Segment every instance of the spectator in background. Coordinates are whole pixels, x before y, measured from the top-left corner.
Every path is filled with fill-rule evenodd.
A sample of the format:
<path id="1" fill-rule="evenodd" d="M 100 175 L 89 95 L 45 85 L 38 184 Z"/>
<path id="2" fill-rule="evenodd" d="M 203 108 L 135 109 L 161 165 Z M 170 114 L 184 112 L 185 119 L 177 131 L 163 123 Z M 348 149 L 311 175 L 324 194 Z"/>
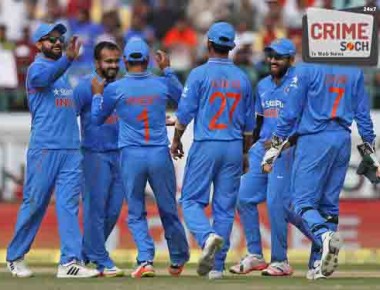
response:
<path id="1" fill-rule="evenodd" d="M 26 6 L 23 0 L 0 0 L 0 23 L 5 25 L 7 28 L 7 36 L 11 41 L 15 41 L 21 38 L 22 29 L 27 23 L 27 13 Z"/>
<path id="2" fill-rule="evenodd" d="M 33 44 L 30 39 L 30 30 L 29 26 L 23 27 L 23 36 L 21 40 L 17 41 L 14 52 L 16 63 L 17 69 L 18 83 L 19 83 L 17 91 L 17 99 L 15 100 L 14 109 L 23 110 L 27 111 L 27 101 L 25 91 L 25 85 L 27 70 L 29 66 L 33 61 L 35 57 L 38 52 L 37 48 Z"/>
<path id="3" fill-rule="evenodd" d="M 76 16 L 79 12 L 79 10 L 84 9 L 88 11 L 90 11 L 90 10 L 92 6 L 92 0 L 68 0 L 67 10 L 67 14 L 68 18 L 75 18 Z"/>
<path id="4" fill-rule="evenodd" d="M 295 30 L 289 31 L 288 37 L 294 44 L 296 48 L 296 55 L 294 56 L 294 60 L 296 64 L 302 61 L 302 29 L 298 30 Z"/>
<path id="5" fill-rule="evenodd" d="M 233 61 L 234 61 L 234 64 L 244 71 L 248 77 L 251 83 L 253 88 L 255 87 L 259 79 L 258 77 L 258 73 L 252 63 L 252 44 L 250 43 L 245 43 L 240 46 L 235 53 Z"/>
<path id="6" fill-rule="evenodd" d="M 42 21 L 46 22 L 51 23 L 59 22 L 64 24 L 65 26 L 68 21 L 64 14 L 64 10 L 65 10 L 63 5 L 61 5 L 59 0 L 46 0 L 46 12 L 42 20 Z"/>
<path id="7" fill-rule="evenodd" d="M 78 63 L 87 66 L 91 66 L 92 64 L 93 54 L 96 38 L 104 32 L 104 28 L 100 25 L 93 23 L 90 19 L 90 13 L 88 9 L 84 5 L 78 9 L 75 17 L 69 19 L 69 22 L 72 34 L 78 36 L 82 43 L 82 48 L 78 59 Z"/>
<path id="8" fill-rule="evenodd" d="M 185 16 L 180 16 L 176 22 L 174 27 L 169 30 L 163 39 L 163 44 L 165 48 L 170 54 L 171 64 L 172 68 L 176 70 L 182 77 L 184 73 L 191 69 L 195 59 L 197 42 L 197 36 L 196 32 L 187 20 Z"/>
<path id="9" fill-rule="evenodd" d="M 277 18 L 277 13 L 273 14 L 269 13 L 266 17 L 264 21 L 264 25 L 263 26 L 258 33 L 255 42 L 255 47 L 256 51 L 263 51 L 265 47 L 269 45 L 274 39 L 282 38 L 286 36 L 286 31 L 280 24 L 280 23 Z"/>
<path id="10" fill-rule="evenodd" d="M 217 21 L 229 19 L 231 15 L 231 11 L 233 6 L 234 0 L 207 0 L 203 1 L 197 0 L 189 0 L 187 12 L 188 19 L 191 19 L 193 24 L 196 29 L 202 33 L 206 32 L 211 24 Z"/>
<path id="11" fill-rule="evenodd" d="M 124 39 L 121 22 L 118 11 L 116 10 L 111 10 L 103 13 L 102 18 L 102 24 L 104 29 L 104 33 L 99 36 L 96 42 L 98 43 L 102 41 L 109 41 L 117 43 L 119 47 L 124 47 Z"/>
<path id="12" fill-rule="evenodd" d="M 246 24 L 246 29 L 250 31 L 258 31 L 258 26 L 256 22 L 255 24 L 255 19 L 257 15 L 258 14 L 256 9 L 250 1 L 251 0 L 241 0 L 240 3 L 239 7 L 235 10 L 231 16 L 231 21 L 235 26 L 242 22 Z"/>
<path id="13" fill-rule="evenodd" d="M 146 20 L 151 12 L 151 8 L 148 0 L 134 0 L 130 1 L 133 2 L 132 9 L 131 8 L 132 15 L 136 15 Z"/>
<path id="14" fill-rule="evenodd" d="M 289 29 L 302 29 L 302 18 L 303 16 L 306 12 L 307 4 L 308 0 L 286 0 L 283 8 L 282 13 L 283 24 Z"/>
<path id="15" fill-rule="evenodd" d="M 0 24 L 0 49 L 7 50 L 12 50 L 15 48 L 15 44 L 11 41 L 8 40 L 7 33 L 7 26 L 4 24 Z"/>
<path id="16" fill-rule="evenodd" d="M 146 41 L 150 45 L 154 43 L 155 39 L 155 35 L 154 31 L 147 23 L 145 16 L 141 16 L 140 14 L 133 14 L 132 17 L 131 24 L 130 28 L 126 31 L 124 38 L 124 43 L 126 43 L 132 38 L 140 38 Z"/>
<path id="17" fill-rule="evenodd" d="M 15 45 L 12 41 L 8 40 L 7 33 L 7 26 L 4 24 L 0 24 L 0 87 L 0 111 L 8 110 L 11 102 L 15 97 L 15 90 L 18 84 L 16 68 L 15 61 L 13 56 L 13 52 Z"/>
<path id="18" fill-rule="evenodd" d="M 152 11 L 148 18 L 148 22 L 155 30 L 155 34 L 160 41 L 164 36 L 173 26 L 177 19 L 179 10 L 174 9 L 174 6 L 168 6 L 168 0 L 158 0 L 158 5 Z"/>
<path id="19" fill-rule="evenodd" d="M 84 6 L 78 7 L 77 13 L 75 17 L 69 19 L 69 24 L 72 35 L 78 36 L 82 43 L 79 57 L 76 62 L 74 62 L 72 66 L 71 65 L 68 72 L 69 80 L 71 86 L 75 87 L 78 83 L 81 78 L 86 75 L 92 72 L 94 68 L 93 61 L 93 53 L 96 41 L 101 34 L 105 32 L 103 26 L 92 22 L 90 19 L 90 11 L 89 11 L 86 3 L 84 4 L 80 4 Z"/>

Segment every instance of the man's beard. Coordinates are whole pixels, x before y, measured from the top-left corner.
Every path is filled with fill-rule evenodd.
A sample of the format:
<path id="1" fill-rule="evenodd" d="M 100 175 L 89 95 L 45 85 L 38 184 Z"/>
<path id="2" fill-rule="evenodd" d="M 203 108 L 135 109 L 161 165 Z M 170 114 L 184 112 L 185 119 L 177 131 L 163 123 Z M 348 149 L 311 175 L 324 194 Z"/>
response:
<path id="1" fill-rule="evenodd" d="M 62 57 L 62 50 L 58 53 L 53 52 L 53 48 L 49 49 L 48 49 L 44 47 L 42 47 L 42 52 L 46 58 L 51 58 L 49 59 L 57 60 Z"/>
<path id="2" fill-rule="evenodd" d="M 100 72 L 103 77 L 108 81 L 114 81 L 116 79 L 119 69 L 99 69 Z"/>

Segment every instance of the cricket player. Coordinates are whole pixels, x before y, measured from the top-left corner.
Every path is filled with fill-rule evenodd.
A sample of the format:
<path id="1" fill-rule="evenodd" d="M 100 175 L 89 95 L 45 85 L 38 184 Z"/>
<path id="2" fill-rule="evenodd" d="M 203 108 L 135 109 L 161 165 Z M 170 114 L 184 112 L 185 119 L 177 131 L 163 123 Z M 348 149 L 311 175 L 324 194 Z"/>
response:
<path id="1" fill-rule="evenodd" d="M 32 39 L 40 53 L 28 69 L 26 85 L 29 107 L 32 117 L 31 135 L 27 155 L 27 166 L 23 200 L 18 216 L 14 235 L 8 247 L 7 254 L 7 265 L 13 276 L 20 277 L 29 277 L 33 274 L 24 261 L 24 256 L 29 250 L 36 235 L 50 200 L 51 194 L 55 190 L 59 234 L 61 245 L 61 253 L 57 276 L 59 278 L 84 278 L 97 276 L 100 272 L 82 266 L 82 238 L 79 226 L 78 213 L 82 175 L 81 163 L 82 159 L 79 149 L 79 134 L 72 91 L 65 73 L 79 53 L 80 45 L 74 36 L 69 42 L 65 55 L 63 55 L 64 35 L 66 28 L 63 24 L 52 24 L 42 23 L 34 33 Z"/>
<path id="2" fill-rule="evenodd" d="M 291 133 L 296 129 L 298 138 L 293 167 L 291 188 L 293 193 L 292 202 L 295 213 L 300 215 L 310 229 L 317 242 L 323 247 L 320 255 L 314 250 L 314 262 L 307 274 L 307 278 L 316 279 L 328 277 L 333 273 L 338 264 L 338 254 L 342 244 L 342 240 L 337 231 L 339 211 L 339 194 L 342 189 L 351 153 L 351 147 L 350 128 L 353 120 L 356 121 L 363 144 L 372 153 L 368 155 L 377 167 L 376 175 L 380 176 L 379 164 L 374 154 L 373 146 L 375 138 L 370 112 L 368 97 L 364 87 L 364 79 L 363 72 L 357 68 L 339 66 L 307 64 L 297 66 L 290 88 L 288 101 L 280 114 L 272 139 L 272 146 L 266 153 L 263 159 L 263 169 L 269 172 Z"/>
<path id="3" fill-rule="evenodd" d="M 181 202 L 187 227 L 194 236 L 198 244 L 203 249 L 197 271 L 199 275 L 203 276 L 208 274 L 210 279 L 218 279 L 223 277 L 224 264 L 229 245 L 242 169 L 243 159 L 243 153 L 247 153 L 251 143 L 254 125 L 254 99 L 250 82 L 245 74 L 228 59 L 229 51 L 234 48 L 235 30 L 228 22 L 217 22 L 212 25 L 207 34 L 208 40 L 207 44 L 210 58 L 207 63 L 192 70 L 187 80 L 176 115 L 177 118 L 171 152 L 175 159 L 183 157 L 181 138 L 188 124 L 194 119 L 194 140 L 187 159 L 182 191 Z M 211 225 L 204 211 L 210 200 L 210 187 L 213 183 L 214 191 L 211 199 L 213 224 Z"/>
<path id="4" fill-rule="evenodd" d="M 97 124 L 101 124 L 115 109 L 119 117 L 119 147 L 121 151 L 121 172 L 128 203 L 128 224 L 138 249 L 137 266 L 130 276 L 137 278 L 155 276 L 153 262 L 155 253 L 154 242 L 149 234 L 146 216 L 145 197 L 145 188 L 148 180 L 152 188 L 155 196 L 169 249 L 171 264 L 168 269 L 170 274 L 178 277 L 189 258 L 189 250 L 184 229 L 179 219 L 175 197 L 176 191 L 176 184 L 174 168 L 169 151 L 166 124 L 166 104 L 169 99 L 178 102 L 182 92 L 182 86 L 174 73 L 169 66 L 169 60 L 166 54 L 160 51 L 156 60 L 159 66 L 163 71 L 165 77 L 156 77 L 146 70 L 149 60 L 149 47 L 142 39 L 131 39 L 124 49 L 124 56 L 127 72 L 123 78 L 107 86 L 103 92 L 104 82 L 100 83 L 97 78 L 93 78 L 94 94 L 92 105 L 92 113 L 93 121 Z"/>
<path id="5" fill-rule="evenodd" d="M 273 171 L 269 175 L 262 172 L 261 167 L 261 162 L 265 152 L 265 148 L 270 141 L 272 134 L 276 127 L 278 115 L 287 101 L 289 89 L 293 79 L 294 66 L 293 66 L 296 49 L 294 45 L 289 39 L 282 38 L 272 42 L 265 50 L 270 67 L 270 75 L 259 82 L 256 93 L 256 103 L 257 125 L 255 131 L 259 131 L 259 140 L 252 147 L 249 153 L 249 171 L 242 176 L 239 192 L 238 209 L 247 241 L 248 254 L 237 264 L 230 268 L 230 272 L 237 274 L 246 274 L 255 270 L 263 270 L 262 274 L 268 276 L 289 276 L 294 272 L 288 262 L 287 253 L 287 242 L 288 222 L 295 224 L 301 231 L 306 232 L 301 219 L 296 219 L 294 214 L 289 210 L 291 196 L 290 187 L 290 181 L 294 151 L 294 147 L 285 150 L 276 164 Z M 263 258 L 257 204 L 267 200 L 271 232 L 271 262 L 268 267 Z"/>
<path id="6" fill-rule="evenodd" d="M 103 276 L 108 277 L 124 276 L 124 272 L 115 265 L 105 247 L 105 242 L 112 231 L 118 219 L 124 198 L 124 193 L 120 174 L 119 163 L 118 136 L 118 118 L 115 111 L 102 125 L 96 125 L 92 123 L 91 116 L 92 93 L 91 80 L 95 77 L 100 81 L 105 79 L 105 86 L 115 81 L 119 70 L 121 51 L 115 43 L 105 41 L 97 44 L 94 50 L 95 65 L 96 69 L 94 73 L 90 75 L 80 82 L 74 91 L 74 96 L 77 112 L 80 116 L 82 137 L 81 142 L 83 157 L 84 187 L 83 202 L 84 214 L 83 256 L 86 261 L 90 261 L 96 264 L 98 269 Z"/>

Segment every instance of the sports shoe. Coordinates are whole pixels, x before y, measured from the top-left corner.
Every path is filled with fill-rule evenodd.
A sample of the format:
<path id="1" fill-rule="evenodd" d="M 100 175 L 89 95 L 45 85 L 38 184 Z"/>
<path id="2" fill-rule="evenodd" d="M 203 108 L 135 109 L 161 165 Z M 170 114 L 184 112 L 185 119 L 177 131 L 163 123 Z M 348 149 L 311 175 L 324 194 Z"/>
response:
<path id="1" fill-rule="evenodd" d="M 20 259 L 11 262 L 7 262 L 7 266 L 13 277 L 26 278 L 31 277 L 34 275 L 25 262 L 24 259 Z"/>
<path id="2" fill-rule="evenodd" d="M 101 272 L 101 276 L 108 278 L 115 277 L 123 277 L 124 275 L 124 271 L 119 268 L 115 266 L 111 268 L 104 268 Z"/>
<path id="3" fill-rule="evenodd" d="M 321 262 L 322 261 L 318 260 L 314 262 L 313 268 L 309 269 L 306 275 L 306 278 L 309 280 L 313 280 L 326 279 L 327 277 L 322 274 L 321 269 Z"/>
<path id="4" fill-rule="evenodd" d="M 274 262 L 270 264 L 267 268 L 262 271 L 262 275 L 265 276 L 289 276 L 293 274 L 293 270 L 290 266 L 287 261 L 282 261 L 284 262 Z"/>
<path id="5" fill-rule="evenodd" d="M 321 271 L 324 276 L 329 276 L 334 272 L 338 265 L 338 257 L 339 251 L 342 246 L 342 242 L 340 236 L 337 232 L 329 231 L 321 235 L 322 236 L 323 246 L 321 262 Z"/>
<path id="6" fill-rule="evenodd" d="M 58 266 L 57 278 L 91 278 L 96 277 L 100 275 L 99 271 L 95 269 L 91 269 L 84 266 L 82 262 L 78 262 L 74 260 L 74 261 L 61 265 Z"/>
<path id="7" fill-rule="evenodd" d="M 212 280 L 222 279 L 223 277 L 223 272 L 221 271 L 213 270 L 209 272 L 208 275 L 209 279 Z"/>
<path id="8" fill-rule="evenodd" d="M 210 272 L 213 266 L 216 252 L 217 252 L 222 249 L 223 243 L 223 238 L 218 235 L 212 233 L 208 237 L 206 241 L 205 245 L 198 263 L 197 273 L 201 276 L 204 276 Z"/>
<path id="9" fill-rule="evenodd" d="M 134 278 L 140 278 L 151 277 L 155 277 L 155 271 L 152 262 L 147 261 L 138 265 L 136 269 L 131 273 L 131 277 Z"/>
<path id="10" fill-rule="evenodd" d="M 229 271 L 234 274 L 246 274 L 252 271 L 260 271 L 265 269 L 268 265 L 265 261 L 263 257 L 260 255 L 253 254 L 249 254 L 242 258 L 240 262 L 233 266 L 229 268 Z"/>
<path id="11" fill-rule="evenodd" d="M 175 264 L 171 264 L 168 268 L 168 271 L 171 276 L 178 277 L 180 276 L 183 270 L 184 266 L 184 265 Z"/>

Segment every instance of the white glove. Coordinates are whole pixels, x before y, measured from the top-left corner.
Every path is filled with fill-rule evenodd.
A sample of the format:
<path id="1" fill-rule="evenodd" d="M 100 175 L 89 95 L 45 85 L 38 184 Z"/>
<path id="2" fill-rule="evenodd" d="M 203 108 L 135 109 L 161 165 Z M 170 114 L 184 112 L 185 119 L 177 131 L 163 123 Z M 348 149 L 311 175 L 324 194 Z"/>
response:
<path id="1" fill-rule="evenodd" d="M 280 156 L 282 151 L 284 147 L 288 141 L 288 139 L 283 139 L 273 134 L 271 147 L 267 150 L 264 156 L 261 164 L 263 172 L 269 173 L 272 169 L 274 163 L 276 159 Z"/>

